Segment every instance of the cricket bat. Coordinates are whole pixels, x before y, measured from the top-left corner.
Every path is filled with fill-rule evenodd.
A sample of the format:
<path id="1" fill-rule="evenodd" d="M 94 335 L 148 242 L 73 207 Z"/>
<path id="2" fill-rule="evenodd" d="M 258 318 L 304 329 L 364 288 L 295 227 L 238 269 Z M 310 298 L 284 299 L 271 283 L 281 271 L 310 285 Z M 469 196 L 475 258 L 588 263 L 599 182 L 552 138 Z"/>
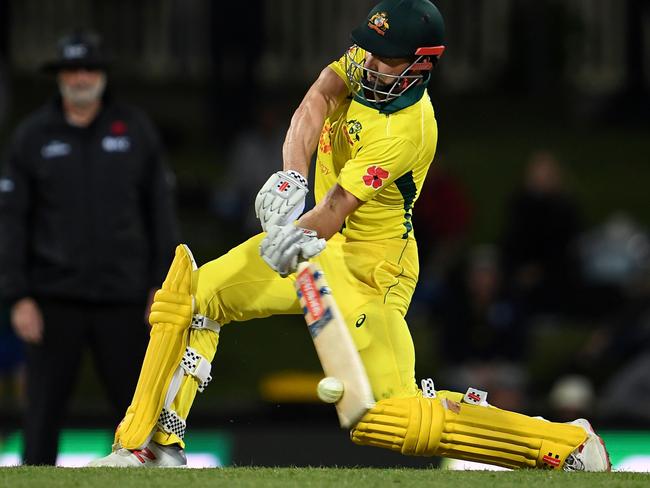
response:
<path id="1" fill-rule="evenodd" d="M 303 310 L 308 329 L 312 337 L 317 353 L 326 376 L 334 377 L 343 382 L 344 390 L 342 397 L 335 404 L 341 427 L 348 429 L 354 426 L 375 403 L 371 387 L 364 367 L 346 324 L 343 319 L 322 271 L 316 264 L 309 262 L 301 262 L 298 267 L 295 285 Z"/>

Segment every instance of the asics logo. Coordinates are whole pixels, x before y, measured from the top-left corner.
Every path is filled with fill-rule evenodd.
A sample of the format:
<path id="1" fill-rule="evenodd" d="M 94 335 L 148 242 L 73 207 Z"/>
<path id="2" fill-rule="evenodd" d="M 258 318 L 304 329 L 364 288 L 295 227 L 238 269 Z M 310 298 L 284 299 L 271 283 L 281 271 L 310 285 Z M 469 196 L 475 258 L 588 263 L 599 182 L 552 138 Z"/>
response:
<path id="1" fill-rule="evenodd" d="M 361 327 L 364 323 L 366 321 L 366 317 L 367 317 L 365 313 L 362 313 L 357 320 L 355 324 L 357 328 Z"/>

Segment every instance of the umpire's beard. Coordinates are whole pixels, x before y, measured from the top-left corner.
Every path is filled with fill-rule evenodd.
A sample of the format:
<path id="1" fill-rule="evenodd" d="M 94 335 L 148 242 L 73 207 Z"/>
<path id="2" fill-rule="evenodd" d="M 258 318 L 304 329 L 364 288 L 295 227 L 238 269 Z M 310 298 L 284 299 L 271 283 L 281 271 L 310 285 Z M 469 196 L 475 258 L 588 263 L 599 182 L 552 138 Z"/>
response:
<path id="1" fill-rule="evenodd" d="M 77 86 L 72 85 L 59 82 L 59 90 L 63 98 L 72 105 L 81 107 L 89 105 L 94 103 L 101 98 L 105 90 L 106 84 L 106 77 L 104 74 L 98 81 L 97 83 L 91 85 Z"/>

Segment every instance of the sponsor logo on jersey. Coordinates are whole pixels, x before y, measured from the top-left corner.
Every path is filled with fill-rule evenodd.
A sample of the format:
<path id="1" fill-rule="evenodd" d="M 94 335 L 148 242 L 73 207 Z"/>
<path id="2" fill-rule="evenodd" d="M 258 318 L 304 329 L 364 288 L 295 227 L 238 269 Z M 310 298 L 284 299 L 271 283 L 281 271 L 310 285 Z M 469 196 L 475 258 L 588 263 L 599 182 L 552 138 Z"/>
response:
<path id="1" fill-rule="evenodd" d="M 377 12 L 370 18 L 368 23 L 368 27 L 372 29 L 380 35 L 384 36 L 386 31 L 389 29 L 388 17 L 386 12 Z"/>
<path id="2" fill-rule="evenodd" d="M 130 150 L 131 144 L 130 138 L 126 136 L 105 136 L 102 140 L 102 148 L 107 152 L 127 152 Z"/>
<path id="3" fill-rule="evenodd" d="M 71 153 L 71 148 L 70 144 L 56 140 L 52 140 L 45 145 L 41 149 L 41 156 L 46 159 L 51 159 L 53 158 L 66 156 Z"/>
<path id="4" fill-rule="evenodd" d="M 362 177 L 363 181 L 367 186 L 371 186 L 375 189 L 380 188 L 383 184 L 383 180 L 389 177 L 389 172 L 378 166 L 371 166 L 367 168 L 367 173 Z"/>

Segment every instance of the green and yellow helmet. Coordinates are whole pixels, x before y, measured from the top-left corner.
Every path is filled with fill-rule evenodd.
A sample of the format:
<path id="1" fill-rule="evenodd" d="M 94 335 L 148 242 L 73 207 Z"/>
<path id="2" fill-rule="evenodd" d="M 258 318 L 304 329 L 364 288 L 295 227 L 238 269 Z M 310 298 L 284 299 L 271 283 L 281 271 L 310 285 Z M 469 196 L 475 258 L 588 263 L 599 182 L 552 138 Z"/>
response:
<path id="1" fill-rule="evenodd" d="M 384 0 L 372 9 L 363 23 L 352 31 L 351 37 L 354 44 L 346 54 L 346 71 L 356 96 L 365 102 L 377 106 L 385 105 L 406 93 L 412 86 L 420 86 L 423 91 L 430 79 L 431 71 L 444 50 L 444 21 L 436 6 L 428 0 Z M 358 47 L 377 56 L 388 58 L 405 58 L 412 59 L 411 63 L 400 75 L 388 75 L 379 73 L 364 66 L 364 61 L 358 54 Z M 375 81 L 369 81 L 368 74 L 372 74 Z M 380 74 L 382 80 L 390 79 L 389 83 L 380 82 Z"/>

